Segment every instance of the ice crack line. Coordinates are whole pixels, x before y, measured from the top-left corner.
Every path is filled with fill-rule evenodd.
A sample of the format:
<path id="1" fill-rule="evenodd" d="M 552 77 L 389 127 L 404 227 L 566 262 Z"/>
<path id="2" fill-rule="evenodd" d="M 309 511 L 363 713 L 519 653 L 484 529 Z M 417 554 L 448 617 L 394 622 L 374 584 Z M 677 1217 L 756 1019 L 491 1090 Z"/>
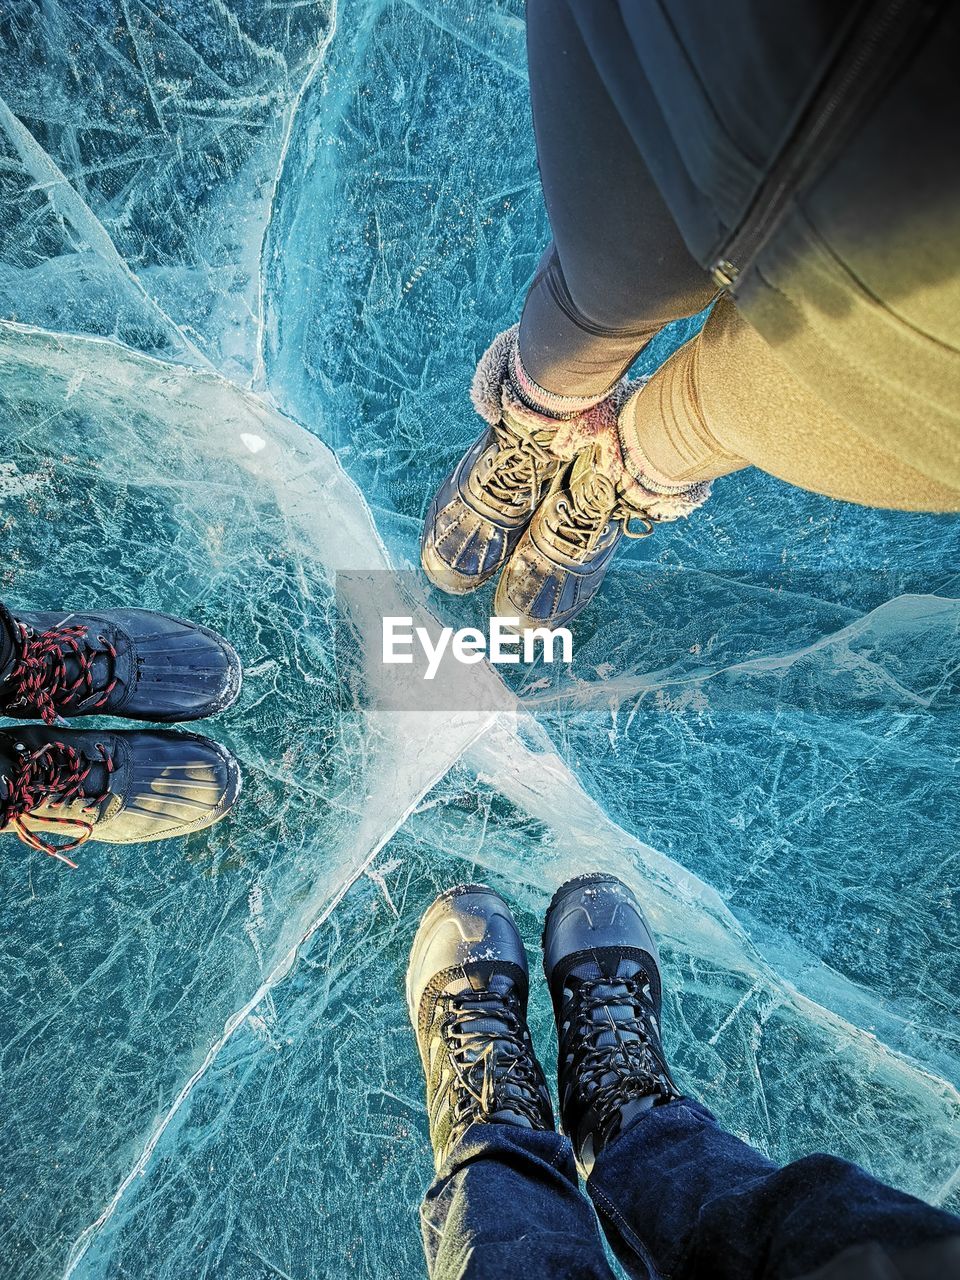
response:
<path id="1" fill-rule="evenodd" d="M 331 0 L 329 15 L 329 25 L 318 47 L 316 55 L 291 105 L 275 171 L 260 251 L 258 287 L 258 309 L 255 360 L 252 381 L 254 387 L 262 385 L 266 382 L 264 352 L 266 319 L 267 259 L 274 213 L 279 188 L 294 128 L 299 115 L 301 105 L 318 72 L 325 62 L 331 44 L 337 31 L 338 11 L 338 0 Z"/>
<path id="2" fill-rule="evenodd" d="M 402 0 L 406 5 L 421 17 L 448 35 L 461 42 L 467 47 L 501 68 L 509 74 L 526 84 L 527 76 L 525 67 L 514 64 L 471 38 L 462 28 L 443 20 L 440 14 L 429 10 L 417 0 Z"/>
<path id="3" fill-rule="evenodd" d="M 868 648 L 863 653 L 850 646 L 870 635 L 871 628 L 892 619 L 927 620 L 935 614 L 949 620 L 952 626 L 960 604 L 956 599 L 932 594 L 909 593 L 897 596 L 873 608 L 853 622 L 794 648 L 728 663 L 715 667 L 701 666 L 685 671 L 679 663 L 646 673 L 627 672 L 612 679 L 584 682 L 573 686 L 525 696 L 525 706 L 539 709 L 561 704 L 586 705 L 615 699 L 621 702 L 636 696 L 672 690 L 696 689 L 723 677 L 784 674 L 797 664 L 831 649 L 841 651 L 844 661 L 835 663 L 838 673 L 869 672 L 882 685 L 905 702 L 923 710 L 929 709 L 951 672 L 947 672 L 930 692 L 917 692 L 896 678 Z M 629 713 L 628 730 L 639 704 Z M 876 634 L 883 639 L 882 629 Z"/>
<path id="4" fill-rule="evenodd" d="M 211 361 L 189 338 L 148 292 L 116 248 L 108 232 L 53 160 L 11 110 L 4 100 L 0 97 L 0 126 L 7 135 L 29 176 L 44 193 L 55 213 L 71 226 L 99 257 L 120 276 L 126 287 L 132 289 L 146 308 L 159 320 L 163 328 L 204 368 L 213 369 Z"/>

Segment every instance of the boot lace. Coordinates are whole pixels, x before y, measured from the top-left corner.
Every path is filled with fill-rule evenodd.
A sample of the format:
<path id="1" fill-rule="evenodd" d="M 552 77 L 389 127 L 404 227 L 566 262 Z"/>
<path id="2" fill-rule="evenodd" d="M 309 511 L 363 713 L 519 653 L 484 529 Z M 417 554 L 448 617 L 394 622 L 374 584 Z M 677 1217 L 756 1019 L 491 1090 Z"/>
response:
<path id="1" fill-rule="evenodd" d="M 10 773 L 6 798 L 0 801 L 0 827 L 5 829 L 12 825 L 21 841 L 31 848 L 45 853 L 75 869 L 78 865 L 65 854 L 89 840 L 95 824 L 81 817 L 59 817 L 46 814 L 42 819 L 43 824 L 55 824 L 74 829 L 78 834 L 67 843 L 55 845 L 45 840 L 25 822 L 33 810 L 42 805 L 52 808 L 61 808 L 73 801 L 83 798 L 81 813 L 88 812 L 101 804 L 109 794 L 109 776 L 114 770 L 113 760 L 101 743 L 96 745 L 107 771 L 108 784 L 99 795 L 84 796 L 84 785 L 92 768 L 75 749 L 55 740 L 31 752 L 21 748 L 14 766 Z"/>
<path id="2" fill-rule="evenodd" d="M 517 426 L 502 421 L 494 428 L 499 450 L 492 460 L 485 475 L 478 480 L 480 488 L 497 500 L 508 506 L 526 506 L 531 512 L 538 504 L 542 486 L 556 468 L 557 460 L 552 457 L 545 442 L 530 434 L 525 433 Z"/>
<path id="3" fill-rule="evenodd" d="M 633 1099 L 648 1097 L 665 1101 L 677 1096 L 675 1087 L 659 1061 L 654 1045 L 648 1009 L 650 978 L 641 970 L 635 975 L 581 985 L 577 998 L 576 1015 L 572 1023 L 574 1041 L 572 1051 L 574 1073 L 579 1094 L 593 1110 L 601 1133 L 607 1135 L 618 1127 L 620 1109 Z M 614 1017 L 610 1006 L 627 1007 L 631 1012 Z M 602 1016 L 596 1020 L 592 1015 L 599 1012 Z"/>
<path id="4" fill-rule="evenodd" d="M 452 1118 L 455 1129 L 478 1120 L 487 1121 L 499 1111 L 507 1110 L 524 1115 L 537 1130 L 544 1127 L 544 1108 L 537 1068 L 524 1034 L 524 1024 L 514 997 L 489 991 L 480 991 L 448 998 L 448 1012 L 440 1025 L 440 1033 L 445 1043 L 454 1072 Z M 497 1031 L 475 1029 L 475 1025 L 480 1019 L 497 1021 Z"/>
<path id="5" fill-rule="evenodd" d="M 633 539 L 645 538 L 653 532 L 655 520 L 618 497 L 614 483 L 601 473 L 593 473 L 588 483 L 570 488 L 555 504 L 556 519 L 555 532 L 580 555 L 590 555 L 611 521 L 620 521 L 624 536 Z M 631 520 L 638 520 L 641 525 L 639 531 L 631 526 Z"/>
<path id="6" fill-rule="evenodd" d="M 56 723 L 58 716 L 65 711 L 93 710 L 105 704 L 117 683 L 114 666 L 118 651 L 102 636 L 97 636 L 95 645 L 87 638 L 88 628 L 82 625 L 55 627 L 37 633 L 17 619 L 12 619 L 15 651 L 14 665 L 5 683 L 7 692 L 6 705 L 8 709 L 33 704 L 47 725 Z M 111 678 L 102 690 L 94 690 L 93 661 L 100 655 L 107 657 Z M 76 675 L 72 677 L 66 666 L 69 659 L 75 667 Z"/>

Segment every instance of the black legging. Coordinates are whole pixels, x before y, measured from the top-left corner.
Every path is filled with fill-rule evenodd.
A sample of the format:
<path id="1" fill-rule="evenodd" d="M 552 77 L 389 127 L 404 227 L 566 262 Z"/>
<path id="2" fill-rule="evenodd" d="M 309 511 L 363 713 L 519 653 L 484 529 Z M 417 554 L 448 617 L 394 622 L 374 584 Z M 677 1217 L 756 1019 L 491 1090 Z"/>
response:
<path id="1" fill-rule="evenodd" d="M 602 82 L 567 6 L 554 0 L 527 0 L 526 16 L 530 88 L 540 175 L 554 241 L 543 257 L 526 300 L 521 323 L 520 344 L 525 370 L 540 384 L 559 394 L 586 395 L 602 393 L 617 381 L 650 337 L 667 322 L 700 311 L 716 292 L 712 280 L 690 254 L 629 133 Z"/>

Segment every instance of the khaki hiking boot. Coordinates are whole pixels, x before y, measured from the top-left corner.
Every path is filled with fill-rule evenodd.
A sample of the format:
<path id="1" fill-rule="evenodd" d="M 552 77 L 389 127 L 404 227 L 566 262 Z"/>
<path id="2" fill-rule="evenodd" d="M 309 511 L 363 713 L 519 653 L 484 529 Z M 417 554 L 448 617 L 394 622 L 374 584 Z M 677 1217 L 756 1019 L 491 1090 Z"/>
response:
<path id="1" fill-rule="evenodd" d="M 497 424 L 488 426 L 442 484 L 427 512 L 421 542 L 421 559 L 424 570 L 433 584 L 448 593 L 461 594 L 472 592 L 495 575 L 507 561 L 552 479 L 563 465 L 548 452 L 557 427 L 547 417 L 505 407 Z M 541 420 L 525 422 L 520 416 Z"/>
<path id="2" fill-rule="evenodd" d="M 562 626 L 576 616 L 596 594 L 621 539 L 648 537 L 658 519 L 628 502 L 609 478 L 595 469 L 596 450 L 587 449 L 557 475 L 506 566 L 494 597 L 494 613 L 501 618 L 517 617 L 521 629 Z"/>
<path id="3" fill-rule="evenodd" d="M 459 885 L 441 894 L 424 914 L 413 942 L 406 978 L 407 1003 L 426 1078 L 430 1137 L 438 1170 L 472 1124 L 505 1124 L 533 1130 L 553 1130 L 554 1122 L 549 1092 L 527 1027 L 528 969 L 525 949 L 506 901 L 484 885 Z"/>
<path id="4" fill-rule="evenodd" d="M 709 481 L 667 488 L 657 486 L 641 469 L 629 470 L 620 435 L 620 416 L 625 398 L 631 396 L 631 384 L 623 383 L 601 402 L 570 424 L 574 431 L 558 433 L 553 447 L 558 456 L 573 457 L 556 475 L 507 564 L 494 597 L 494 613 L 501 618 L 517 618 L 519 629 L 556 628 L 572 620 L 595 596 L 621 540 L 645 538 L 657 524 L 689 516 L 709 499 L 711 488 Z"/>

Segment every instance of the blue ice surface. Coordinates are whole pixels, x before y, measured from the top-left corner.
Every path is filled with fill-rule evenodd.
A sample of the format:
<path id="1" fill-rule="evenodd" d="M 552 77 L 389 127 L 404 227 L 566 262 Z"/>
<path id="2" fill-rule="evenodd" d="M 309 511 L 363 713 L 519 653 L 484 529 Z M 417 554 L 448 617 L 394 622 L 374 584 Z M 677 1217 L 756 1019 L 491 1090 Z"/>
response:
<path id="1" fill-rule="evenodd" d="M 960 519 L 859 510 L 748 472 L 721 482 L 703 514 L 629 548 L 578 628 L 575 668 L 527 675 L 530 720 L 366 715 L 344 708 L 331 638 L 335 570 L 414 565 L 420 519 L 432 489 L 478 428 L 464 389 L 489 337 L 513 321 L 547 234 L 530 141 L 520 5 L 512 0 L 339 0 L 339 4 L 13 0 L 0 12 L 0 399 L 3 598 L 27 606 L 136 603 L 182 613 L 227 632 L 245 658 L 243 700 L 209 726 L 243 760 L 246 788 L 232 820 L 181 842 L 126 848 L 89 844 L 74 873 L 6 838 L 2 875 L 0 1250 L 6 1277 L 204 1277 L 407 1277 L 421 1272 L 416 1204 L 431 1175 L 419 1068 L 401 994 L 406 951 L 419 914 L 437 890 L 462 877 L 486 877 L 514 901 L 535 970 L 539 918 L 555 884 L 586 866 L 615 869 L 641 892 L 664 946 L 667 1044 L 682 1080 L 736 1132 L 783 1160 L 825 1146 L 936 1202 L 959 1207 L 957 788 Z M 545 1064 L 554 1054 L 548 1007 L 538 983 L 531 1018 Z M 489 599 L 433 600 L 445 620 L 485 618 Z"/>

